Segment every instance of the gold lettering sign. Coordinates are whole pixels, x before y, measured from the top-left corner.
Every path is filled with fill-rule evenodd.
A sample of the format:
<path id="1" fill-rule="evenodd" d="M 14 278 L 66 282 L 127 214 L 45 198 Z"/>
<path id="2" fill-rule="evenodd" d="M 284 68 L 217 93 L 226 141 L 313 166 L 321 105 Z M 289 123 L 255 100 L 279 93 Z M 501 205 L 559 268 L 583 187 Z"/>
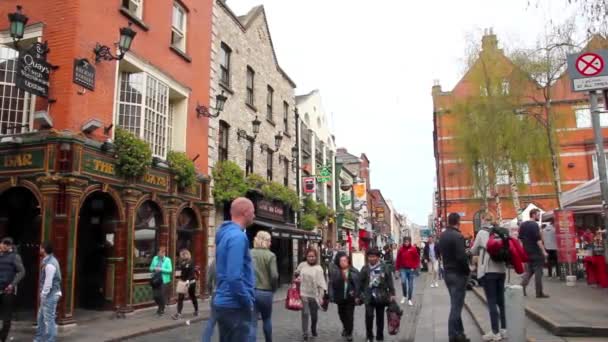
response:
<path id="1" fill-rule="evenodd" d="M 94 161 L 93 159 L 93 166 L 95 171 L 106 174 L 111 175 L 115 175 L 115 171 L 114 164 L 95 159 Z"/>
<path id="2" fill-rule="evenodd" d="M 167 181 L 166 177 L 162 176 L 157 176 L 152 174 L 146 173 L 144 176 L 144 182 L 152 185 L 157 186 L 166 187 L 167 185 Z"/>
<path id="3" fill-rule="evenodd" d="M 3 163 L 4 168 L 19 168 L 23 167 L 32 166 L 33 162 L 33 158 L 31 153 L 22 153 L 22 154 L 6 156 L 4 159 L 4 165 Z"/>

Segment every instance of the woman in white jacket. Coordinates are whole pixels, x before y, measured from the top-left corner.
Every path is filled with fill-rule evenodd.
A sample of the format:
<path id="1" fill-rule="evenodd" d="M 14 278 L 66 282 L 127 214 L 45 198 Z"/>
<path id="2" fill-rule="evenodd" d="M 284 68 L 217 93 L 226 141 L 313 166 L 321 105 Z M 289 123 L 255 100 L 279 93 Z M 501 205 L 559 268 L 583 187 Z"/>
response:
<path id="1" fill-rule="evenodd" d="M 477 257 L 477 275 L 480 282 L 483 286 L 487 300 L 489 313 L 491 322 L 492 331 L 481 337 L 485 341 L 501 341 L 506 335 L 505 301 L 504 296 L 506 273 L 506 266 L 504 262 L 495 262 L 487 252 L 486 246 L 493 228 L 497 226 L 492 216 L 488 214 L 483 220 L 482 229 L 478 232 L 472 248 L 471 253 Z"/>

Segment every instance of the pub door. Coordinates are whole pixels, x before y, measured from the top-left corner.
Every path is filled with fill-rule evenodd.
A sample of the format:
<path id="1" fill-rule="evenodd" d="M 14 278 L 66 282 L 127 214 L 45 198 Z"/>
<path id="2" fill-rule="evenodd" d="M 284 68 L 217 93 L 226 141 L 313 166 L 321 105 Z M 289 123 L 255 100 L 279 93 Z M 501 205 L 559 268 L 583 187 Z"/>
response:
<path id="1" fill-rule="evenodd" d="M 271 251 L 276 255 L 278 272 L 279 272 L 279 284 L 287 284 L 291 283 L 293 274 L 295 270 L 293 266 L 293 251 L 292 247 L 293 245 L 291 239 L 285 239 L 277 238 L 273 237 L 271 243 Z"/>

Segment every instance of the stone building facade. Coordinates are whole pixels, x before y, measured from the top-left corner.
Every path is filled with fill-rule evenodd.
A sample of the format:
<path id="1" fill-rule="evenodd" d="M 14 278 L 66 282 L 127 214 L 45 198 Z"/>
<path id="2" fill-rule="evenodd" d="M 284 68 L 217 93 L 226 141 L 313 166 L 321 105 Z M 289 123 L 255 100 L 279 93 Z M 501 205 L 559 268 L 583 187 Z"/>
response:
<path id="1" fill-rule="evenodd" d="M 227 99 L 223 110 L 218 118 L 211 119 L 209 133 L 209 158 L 210 174 L 218 161 L 227 160 L 235 162 L 248 174 L 254 173 L 295 190 L 296 186 L 296 175 L 293 164 L 292 151 L 296 144 L 295 103 L 295 84 L 280 67 L 275 52 L 263 6 L 254 7 L 245 15 L 237 16 L 224 1 L 213 1 L 213 10 L 210 96 L 214 97 L 223 92 Z M 253 234 L 260 229 L 273 230 L 273 237 L 281 239 L 272 245 L 280 248 L 283 255 L 295 260 L 298 245 L 295 241 L 287 243 L 295 229 L 295 216 L 282 203 L 274 203 L 281 212 L 285 209 L 284 217 L 274 217 L 266 221 L 258 219 L 254 227 L 247 231 Z M 250 194 L 256 208 L 256 216 L 263 217 L 267 203 L 255 194 Z M 228 217 L 226 211 L 216 205 L 214 218 L 210 223 L 210 227 L 215 227 Z M 213 247 L 215 232 L 213 228 L 209 230 L 209 254 L 214 255 Z M 253 134 L 253 123 L 256 119 L 260 121 L 259 134 Z M 280 146 L 276 146 L 277 137 L 280 137 Z M 295 234 L 297 238 L 301 238 L 300 234 Z"/>

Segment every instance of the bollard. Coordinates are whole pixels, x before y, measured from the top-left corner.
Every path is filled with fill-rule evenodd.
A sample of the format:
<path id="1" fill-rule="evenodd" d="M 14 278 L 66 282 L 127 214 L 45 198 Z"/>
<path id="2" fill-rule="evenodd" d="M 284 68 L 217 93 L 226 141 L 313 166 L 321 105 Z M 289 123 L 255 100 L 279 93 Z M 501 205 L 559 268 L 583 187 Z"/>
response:
<path id="1" fill-rule="evenodd" d="M 505 288 L 505 309 L 508 340 L 520 342 L 526 341 L 526 320 L 524 304 L 523 288 L 519 285 L 510 285 Z"/>

